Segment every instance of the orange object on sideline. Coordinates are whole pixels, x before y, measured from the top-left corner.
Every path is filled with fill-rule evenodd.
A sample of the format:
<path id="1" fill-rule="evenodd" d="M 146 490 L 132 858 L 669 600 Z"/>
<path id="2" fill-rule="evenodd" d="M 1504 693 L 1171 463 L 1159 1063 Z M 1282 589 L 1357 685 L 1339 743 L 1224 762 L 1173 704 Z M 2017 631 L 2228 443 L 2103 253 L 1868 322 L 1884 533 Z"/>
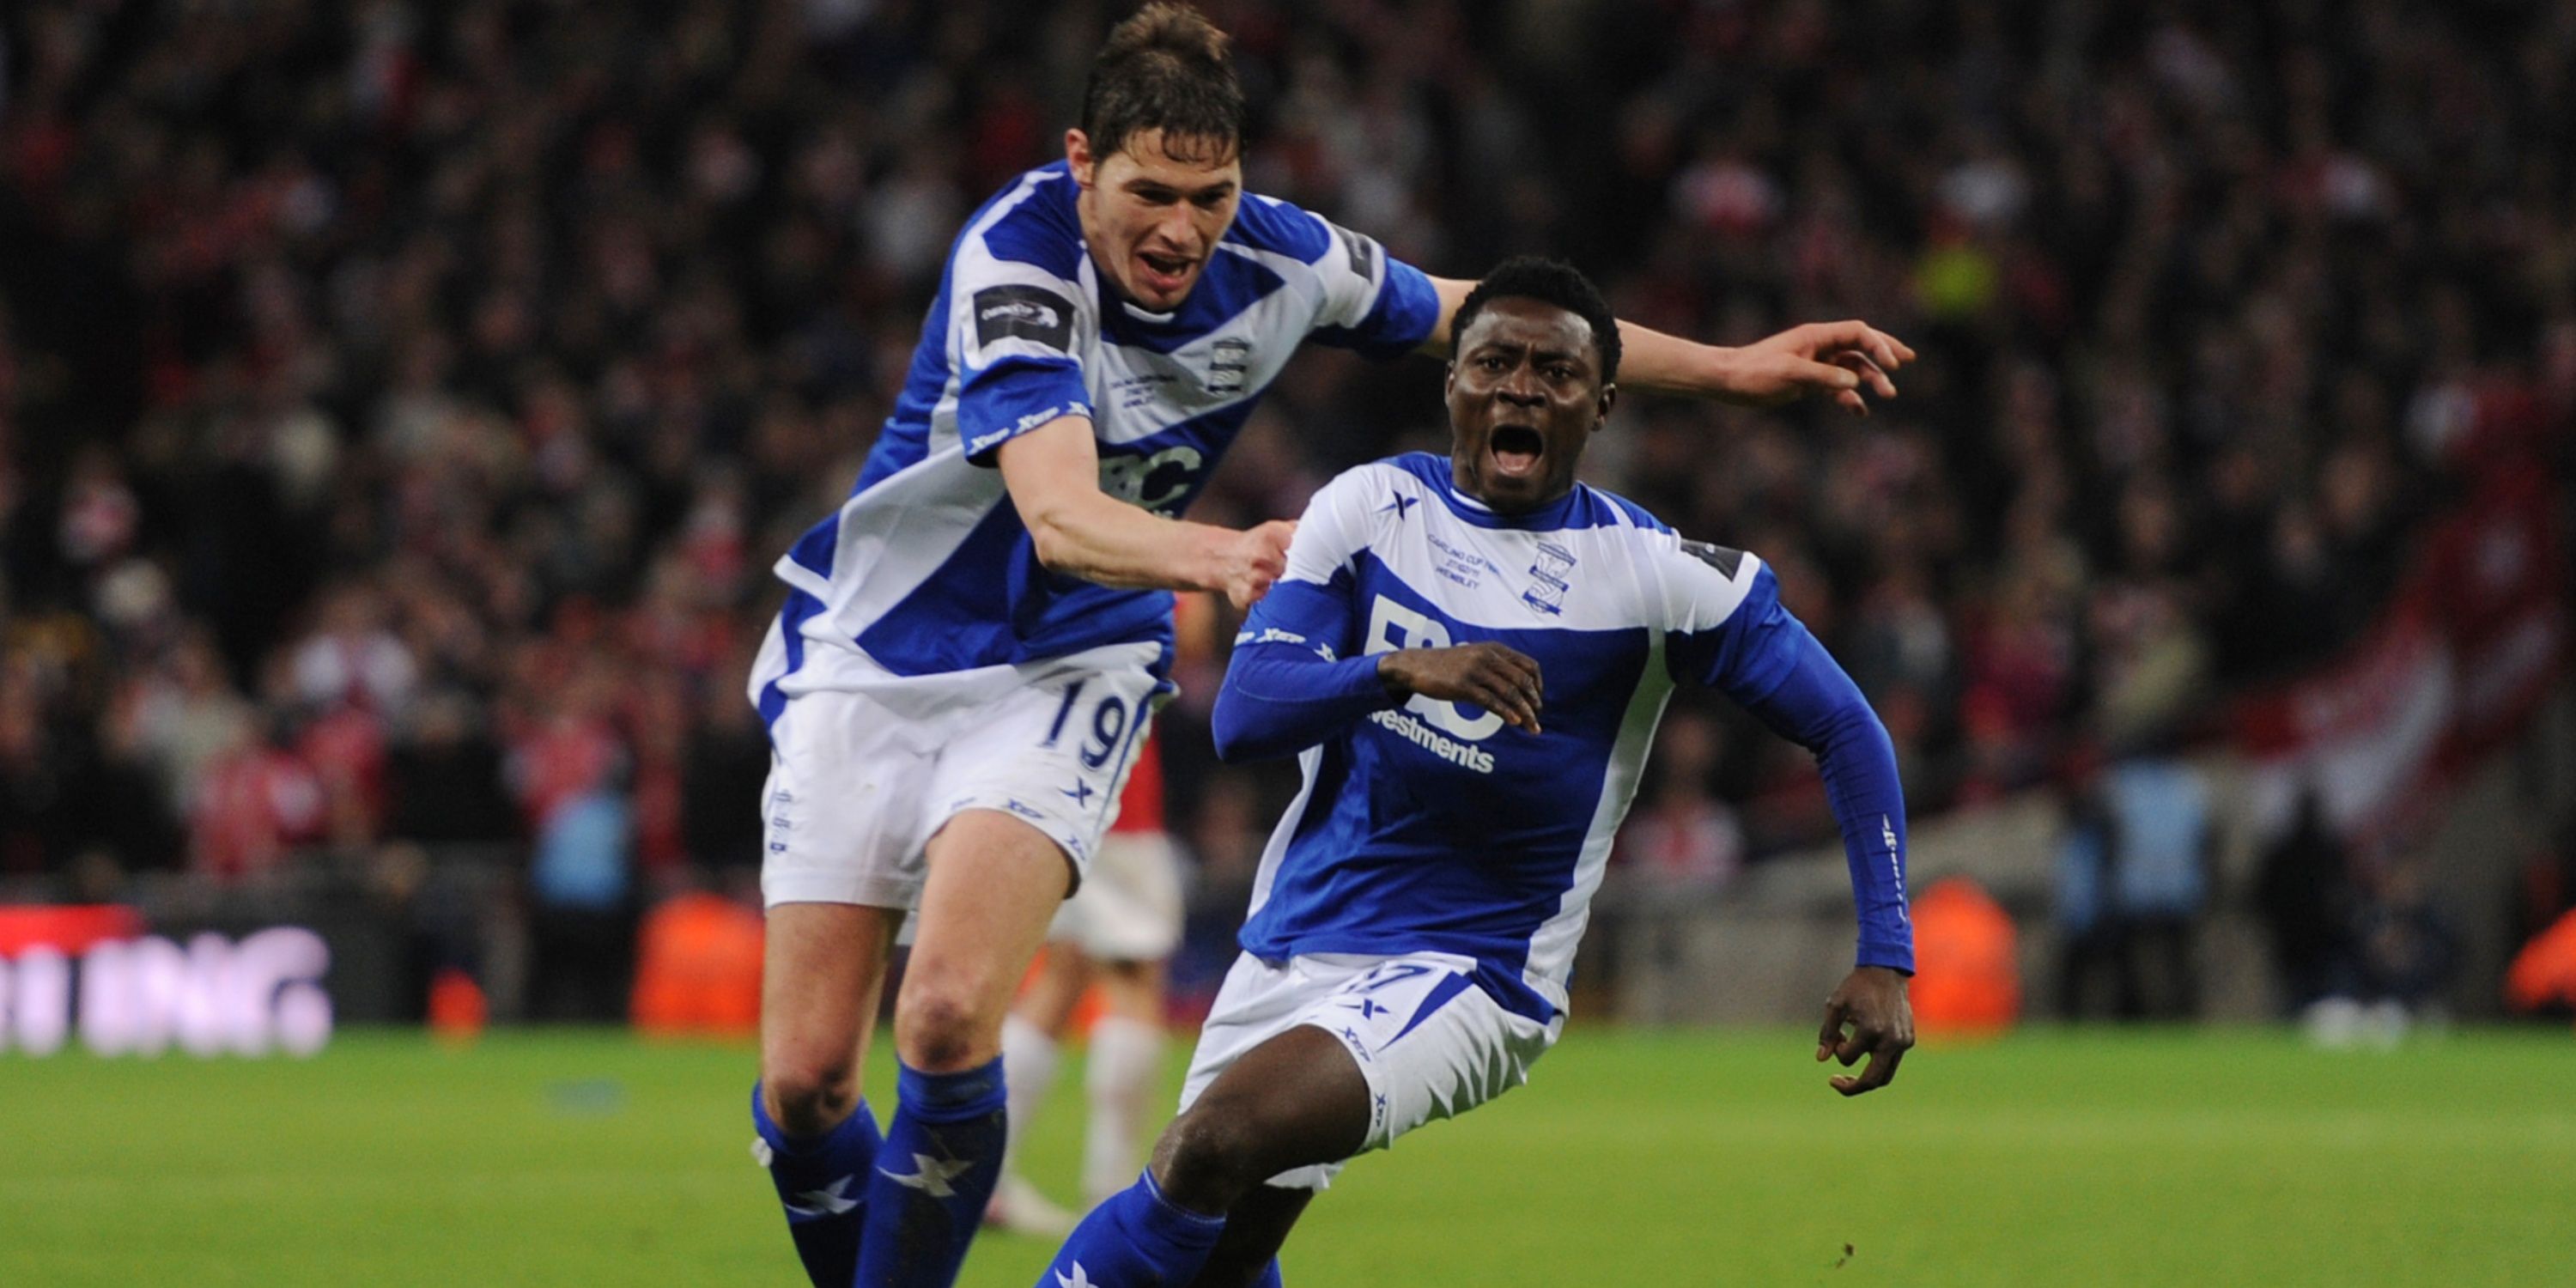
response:
<path id="1" fill-rule="evenodd" d="M 631 1002 L 633 1023 L 643 1032 L 657 1036 L 750 1036 L 758 1032 L 764 926 L 759 912 L 713 893 L 693 892 L 665 900 L 646 915 L 640 927 L 636 972 Z"/>
<path id="2" fill-rule="evenodd" d="M 1917 972 L 1909 991 L 1917 1027 L 1926 1033 L 1990 1037 L 2011 1027 L 2017 1019 L 2021 999 L 2016 930 L 2011 917 L 1971 879 L 1953 876 L 1935 883 L 1913 907 Z"/>
<path id="3" fill-rule="evenodd" d="M 2506 1001 L 2517 1010 L 2537 1011 L 2553 1004 L 2576 1005 L 2576 911 L 2571 911 L 2526 943 L 2511 961 L 2505 980 Z"/>
<path id="4" fill-rule="evenodd" d="M 455 1046 L 471 1045 L 484 1029 L 488 1016 L 487 998 L 473 977 L 462 970 L 451 967 L 437 971 L 430 986 L 427 1007 L 427 1022 L 433 1034 L 441 1040 Z"/>

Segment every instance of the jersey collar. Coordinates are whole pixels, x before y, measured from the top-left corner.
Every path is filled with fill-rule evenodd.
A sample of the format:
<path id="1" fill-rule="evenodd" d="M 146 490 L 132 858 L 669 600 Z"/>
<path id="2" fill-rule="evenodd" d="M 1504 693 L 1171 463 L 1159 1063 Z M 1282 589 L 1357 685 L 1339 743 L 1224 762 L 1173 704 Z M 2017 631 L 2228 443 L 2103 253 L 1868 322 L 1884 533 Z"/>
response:
<path id="1" fill-rule="evenodd" d="M 1570 492 L 1534 511 L 1516 515 L 1504 515 L 1455 487 L 1450 457 L 1419 451 L 1399 457 L 1394 462 L 1429 486 L 1460 520 L 1473 526 L 1501 530 L 1553 531 L 1570 527 L 1591 527 L 1588 487 L 1579 481 Z"/>

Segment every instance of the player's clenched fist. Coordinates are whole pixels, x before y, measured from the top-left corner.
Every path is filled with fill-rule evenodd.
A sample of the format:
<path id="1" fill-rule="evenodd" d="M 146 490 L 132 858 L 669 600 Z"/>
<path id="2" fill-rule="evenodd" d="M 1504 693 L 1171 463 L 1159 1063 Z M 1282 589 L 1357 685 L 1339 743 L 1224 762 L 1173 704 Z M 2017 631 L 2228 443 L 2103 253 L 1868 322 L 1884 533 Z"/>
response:
<path id="1" fill-rule="evenodd" d="M 1227 555 L 1221 584 L 1230 602 L 1238 609 L 1248 608 L 1263 597 L 1286 569 L 1287 551 L 1297 526 L 1293 520 L 1274 520 L 1238 534 Z"/>
<path id="2" fill-rule="evenodd" d="M 1377 674 L 1390 693 L 1399 696 L 1420 695 L 1442 700 L 1472 702 L 1533 734 L 1541 732 L 1539 718 L 1543 697 L 1541 669 L 1536 660 L 1499 643 L 1479 642 L 1455 647 L 1399 650 L 1380 655 Z"/>

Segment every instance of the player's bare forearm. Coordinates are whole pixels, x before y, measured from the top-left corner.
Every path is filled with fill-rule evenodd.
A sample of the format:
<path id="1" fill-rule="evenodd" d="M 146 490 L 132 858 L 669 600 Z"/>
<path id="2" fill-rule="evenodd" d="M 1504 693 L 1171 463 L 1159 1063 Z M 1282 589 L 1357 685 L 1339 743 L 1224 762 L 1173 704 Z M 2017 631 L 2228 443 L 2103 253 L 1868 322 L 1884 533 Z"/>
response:
<path id="1" fill-rule="evenodd" d="M 1757 406 L 1776 406 L 1816 392 L 1826 394 L 1847 410 L 1866 416 L 1869 398 L 1895 398 L 1897 390 L 1890 375 L 1917 357 L 1916 352 L 1895 337 L 1857 320 L 1803 324 L 1743 347 L 1727 347 L 1693 341 L 1625 320 L 1619 323 L 1623 354 L 1617 383 L 1623 387 Z M 1442 358 L 1449 355 L 1454 315 L 1476 284 L 1469 280 L 1433 278 L 1442 305 L 1441 318 L 1422 348 Z"/>
<path id="2" fill-rule="evenodd" d="M 1847 410 L 1866 415 L 1869 397 L 1894 398 L 1898 390 L 1889 375 L 1914 359 L 1914 351 L 1897 339 L 1860 321 L 1803 324 L 1741 348 L 1709 345 L 1666 334 L 1632 322 L 1620 322 L 1623 355 L 1619 382 L 1623 387 L 1710 398 L 1740 405 L 1775 406 L 1815 393 L 1828 394 Z"/>
<path id="3" fill-rule="evenodd" d="M 1221 591 L 1240 608 L 1258 600 L 1285 568 L 1285 551 L 1295 525 L 1274 521 L 1245 532 L 1162 517 L 1110 497 L 1099 490 L 1097 449 L 1089 420 L 1081 417 L 1062 417 L 1002 445 L 996 457 L 1013 504 L 1032 537 L 1039 561 L 1052 571 L 1119 588 Z"/>

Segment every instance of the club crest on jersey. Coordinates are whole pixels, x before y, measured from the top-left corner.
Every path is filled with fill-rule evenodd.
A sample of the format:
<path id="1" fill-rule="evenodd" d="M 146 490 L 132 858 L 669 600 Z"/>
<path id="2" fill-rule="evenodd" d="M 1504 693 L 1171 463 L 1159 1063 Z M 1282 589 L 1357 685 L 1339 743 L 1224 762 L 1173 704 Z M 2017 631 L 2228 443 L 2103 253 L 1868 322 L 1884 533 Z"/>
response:
<path id="1" fill-rule="evenodd" d="M 1239 395 L 1245 391 L 1249 365 L 1250 343 L 1242 338 L 1228 337 L 1216 340 L 1211 344 L 1208 368 L 1203 384 L 1209 394 L 1224 396 Z"/>
<path id="2" fill-rule="evenodd" d="M 1564 598 L 1570 589 L 1570 575 L 1576 560 L 1571 552 L 1553 543 L 1543 541 L 1538 543 L 1536 557 L 1528 572 L 1533 582 L 1522 596 L 1523 603 L 1535 611 L 1551 615 L 1562 615 Z"/>

